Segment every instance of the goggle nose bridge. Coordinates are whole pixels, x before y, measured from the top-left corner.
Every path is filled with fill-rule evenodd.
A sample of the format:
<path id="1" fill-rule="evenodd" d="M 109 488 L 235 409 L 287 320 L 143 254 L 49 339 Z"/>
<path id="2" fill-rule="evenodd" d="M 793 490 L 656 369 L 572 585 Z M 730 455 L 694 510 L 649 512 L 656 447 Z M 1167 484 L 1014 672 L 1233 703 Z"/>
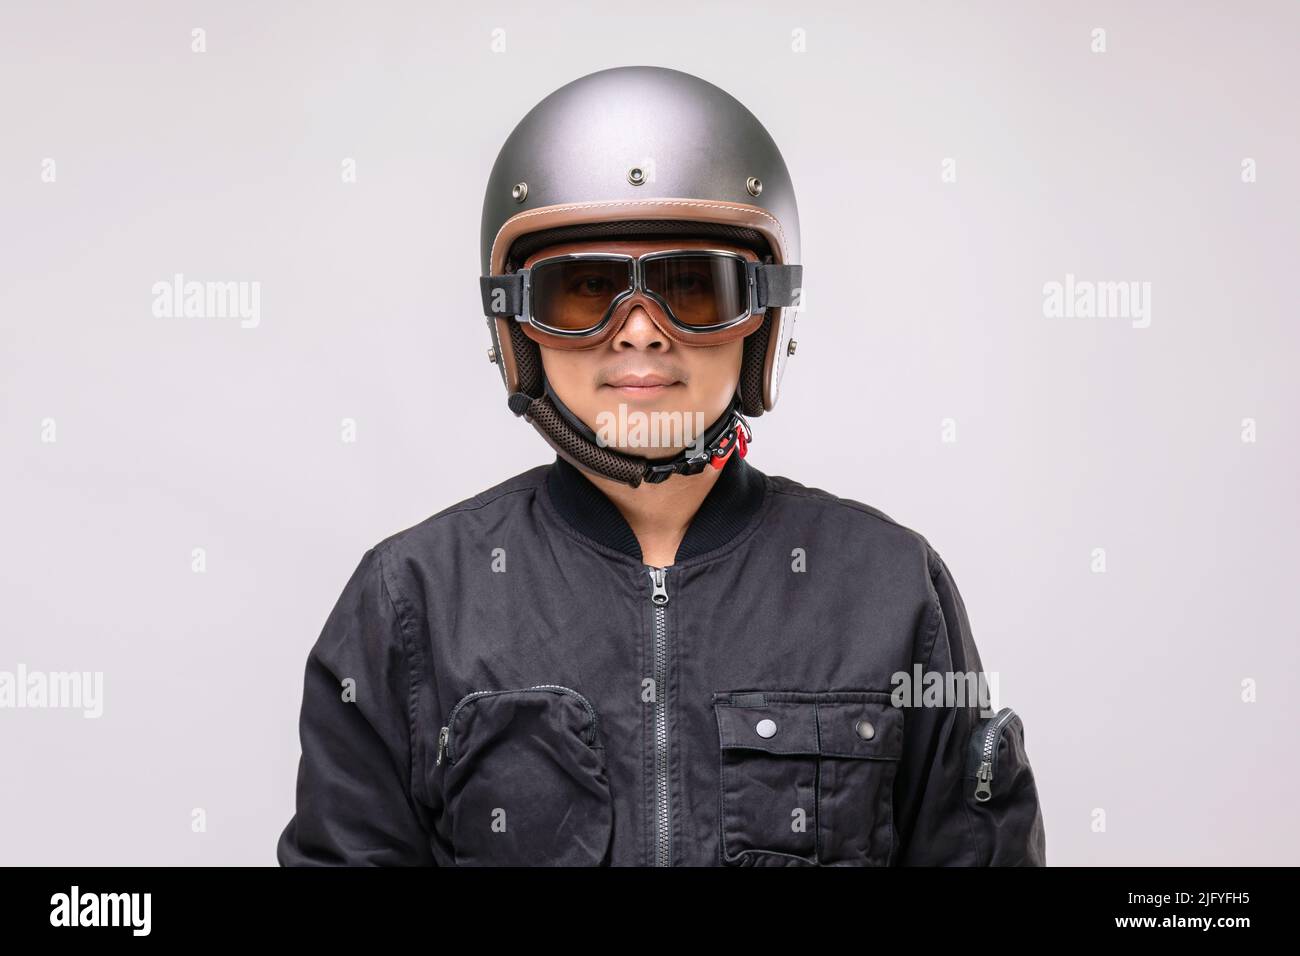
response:
<path id="1" fill-rule="evenodd" d="M 660 332 L 669 338 L 673 338 L 665 327 L 674 325 L 671 307 L 659 296 L 652 291 L 644 288 L 638 284 L 632 288 L 619 293 L 612 299 L 597 327 L 597 334 L 614 337 L 630 317 L 635 305 L 626 309 L 622 318 L 615 323 L 614 315 L 625 303 L 632 299 L 643 299 L 656 306 L 662 317 L 662 322 L 648 309 L 647 314 L 652 322 Z"/>
<path id="2" fill-rule="evenodd" d="M 631 287 L 616 294 L 611 300 L 597 328 L 602 331 L 606 331 L 606 325 L 611 322 L 616 311 L 628 300 L 640 296 L 656 305 L 663 317 L 669 324 L 673 324 L 674 316 L 671 307 L 663 297 L 645 285 L 643 263 L 648 256 L 626 256 L 632 266 L 632 282 Z M 617 324 L 619 328 L 623 325 L 633 310 L 629 307 L 622 321 Z M 667 333 L 651 314 L 651 320 L 661 332 Z M 616 334 L 618 329 L 609 330 L 611 335 Z"/>

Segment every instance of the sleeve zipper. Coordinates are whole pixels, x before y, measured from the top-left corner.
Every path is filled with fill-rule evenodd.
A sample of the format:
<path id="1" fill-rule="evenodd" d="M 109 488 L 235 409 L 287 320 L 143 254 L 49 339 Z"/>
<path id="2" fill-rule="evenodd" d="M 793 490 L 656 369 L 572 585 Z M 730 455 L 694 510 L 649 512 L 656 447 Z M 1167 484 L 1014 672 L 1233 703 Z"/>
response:
<path id="1" fill-rule="evenodd" d="M 992 785 L 998 746 L 1003 732 L 1012 720 L 1017 716 L 1011 708 L 1007 707 L 1001 709 L 995 717 L 990 721 L 985 730 L 980 755 L 981 761 L 976 775 L 977 783 L 974 793 L 975 800 L 986 803 L 992 796 L 991 784 Z"/>

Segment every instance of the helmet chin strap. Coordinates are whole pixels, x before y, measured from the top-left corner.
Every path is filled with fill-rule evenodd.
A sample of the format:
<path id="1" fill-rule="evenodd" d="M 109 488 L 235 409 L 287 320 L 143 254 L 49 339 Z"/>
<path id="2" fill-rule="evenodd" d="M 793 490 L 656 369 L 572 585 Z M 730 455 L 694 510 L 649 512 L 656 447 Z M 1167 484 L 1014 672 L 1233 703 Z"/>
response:
<path id="1" fill-rule="evenodd" d="M 696 440 L 678 453 L 666 457 L 636 459 L 645 463 L 645 469 L 640 481 L 655 484 L 666 480 L 673 474 L 691 475 L 701 473 L 708 464 L 720 470 L 733 450 L 739 448 L 741 457 L 745 456 L 752 431 L 740 411 L 742 401 L 738 388 L 726 409 Z M 593 431 L 564 404 L 552 388 L 548 378 L 542 374 L 544 394 L 572 429 L 585 441 L 598 448 L 607 448 Z"/>

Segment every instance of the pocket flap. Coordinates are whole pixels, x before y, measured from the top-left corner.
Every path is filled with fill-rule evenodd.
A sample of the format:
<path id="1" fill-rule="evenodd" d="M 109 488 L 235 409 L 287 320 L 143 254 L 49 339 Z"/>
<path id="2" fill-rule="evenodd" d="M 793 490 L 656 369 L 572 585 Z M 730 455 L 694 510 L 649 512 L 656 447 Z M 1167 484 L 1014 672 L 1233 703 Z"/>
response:
<path id="1" fill-rule="evenodd" d="M 900 759 L 903 747 L 903 713 L 892 704 L 889 693 L 857 691 L 820 692 L 772 691 L 716 692 L 713 699 L 719 730 L 720 746 L 724 749 L 746 749 L 778 754 L 806 754 L 871 759 Z"/>
<path id="2" fill-rule="evenodd" d="M 903 751 L 903 711 L 893 704 L 888 694 L 880 693 L 836 694 L 839 699 L 818 703 L 818 715 L 822 755 L 883 759 L 900 759 Z"/>
<path id="3" fill-rule="evenodd" d="M 559 685 L 537 685 L 525 688 L 473 692 L 462 698 L 453 709 L 447 724 L 449 732 L 447 755 L 450 763 L 456 763 L 461 752 L 471 747 L 495 746 L 495 740 L 513 735 L 536 743 L 548 740 L 554 734 L 581 740 L 587 747 L 600 749 L 597 716 L 589 701 L 575 690 Z"/>
<path id="4" fill-rule="evenodd" d="M 781 754 L 818 754 L 816 702 L 762 700 L 762 695 L 733 695 L 742 703 L 737 703 L 715 696 L 715 708 L 719 728 L 720 746 L 724 749 L 749 749 Z"/>

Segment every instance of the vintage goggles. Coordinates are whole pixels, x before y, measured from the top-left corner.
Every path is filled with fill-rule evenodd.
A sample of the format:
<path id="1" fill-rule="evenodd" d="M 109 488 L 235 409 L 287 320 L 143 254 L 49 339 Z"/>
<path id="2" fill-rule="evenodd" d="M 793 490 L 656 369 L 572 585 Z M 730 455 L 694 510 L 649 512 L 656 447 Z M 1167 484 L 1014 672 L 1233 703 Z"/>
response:
<path id="1" fill-rule="evenodd" d="M 637 304 L 648 305 L 648 314 L 668 319 L 655 322 L 670 337 L 689 345 L 717 344 L 747 335 L 760 325 L 766 308 L 799 306 L 802 265 L 763 263 L 728 250 L 676 249 L 635 255 L 611 253 L 572 253 L 541 258 L 513 273 L 479 277 L 485 314 L 497 318 L 513 318 L 524 325 L 524 333 L 536 341 L 557 348 L 590 348 L 607 340 Z"/>

